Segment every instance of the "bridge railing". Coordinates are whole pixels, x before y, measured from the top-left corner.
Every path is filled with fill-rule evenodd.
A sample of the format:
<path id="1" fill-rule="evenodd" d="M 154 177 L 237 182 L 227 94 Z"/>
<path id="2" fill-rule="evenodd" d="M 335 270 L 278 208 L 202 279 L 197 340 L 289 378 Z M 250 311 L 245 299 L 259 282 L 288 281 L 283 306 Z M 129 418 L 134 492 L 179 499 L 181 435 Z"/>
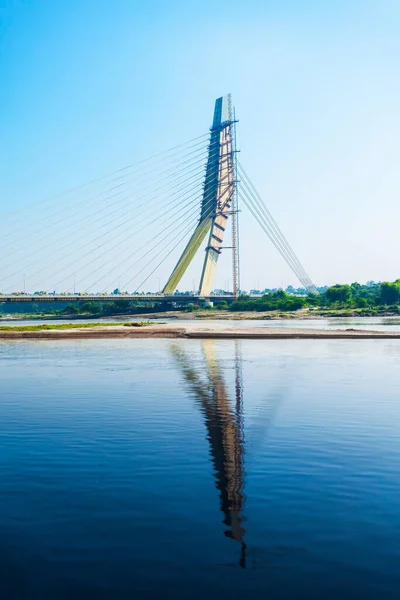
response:
<path id="1" fill-rule="evenodd" d="M 206 297 L 202 297 L 198 295 L 164 295 L 156 293 L 154 294 L 123 294 L 119 295 L 107 294 L 92 295 L 78 294 L 22 294 L 0 295 L 0 303 L 14 302 L 100 302 L 131 301 L 169 303 L 193 303 L 205 301 L 217 302 L 223 300 L 230 302 L 235 300 L 234 296 L 229 294 L 225 295 L 211 295 Z"/>

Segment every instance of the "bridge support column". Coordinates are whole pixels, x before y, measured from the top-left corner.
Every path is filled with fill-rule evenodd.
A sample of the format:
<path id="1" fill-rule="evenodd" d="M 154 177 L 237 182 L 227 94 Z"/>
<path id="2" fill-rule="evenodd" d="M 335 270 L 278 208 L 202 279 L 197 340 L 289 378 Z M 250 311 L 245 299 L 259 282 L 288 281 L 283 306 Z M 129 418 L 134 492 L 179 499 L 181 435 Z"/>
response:
<path id="1" fill-rule="evenodd" d="M 210 294 L 212 287 L 219 255 L 221 254 L 224 235 L 231 206 L 234 197 L 236 182 L 236 178 L 233 143 L 233 125 L 234 121 L 232 111 L 231 96 L 229 95 L 216 99 L 213 123 L 211 130 L 210 139 L 200 219 L 194 232 L 171 275 L 163 289 L 164 294 L 173 293 L 208 233 L 208 243 L 200 281 L 199 292 L 200 296 L 206 296 Z"/>

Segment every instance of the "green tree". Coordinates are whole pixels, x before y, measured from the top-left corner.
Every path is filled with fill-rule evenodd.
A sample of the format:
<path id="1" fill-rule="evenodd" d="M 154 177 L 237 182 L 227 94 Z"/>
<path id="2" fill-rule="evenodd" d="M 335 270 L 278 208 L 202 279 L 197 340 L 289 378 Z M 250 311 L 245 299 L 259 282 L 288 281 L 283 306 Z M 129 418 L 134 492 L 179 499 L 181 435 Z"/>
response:
<path id="1" fill-rule="evenodd" d="M 310 291 L 307 295 L 306 301 L 305 303 L 309 305 L 313 306 L 317 305 L 321 303 L 321 296 L 318 294 L 314 292 Z"/>
<path id="2" fill-rule="evenodd" d="M 79 309 L 76 305 L 72 304 L 69 304 L 64 308 L 62 312 L 66 314 L 79 314 Z"/>
<path id="3" fill-rule="evenodd" d="M 121 313 L 125 312 L 131 308 L 130 305 L 130 303 L 125 300 L 116 300 L 114 303 L 114 305 L 116 312 L 120 312 Z"/>
<path id="4" fill-rule="evenodd" d="M 355 300 L 356 306 L 359 308 L 366 308 L 368 305 L 368 301 L 366 298 L 362 297 L 357 297 Z"/>
<path id="5" fill-rule="evenodd" d="M 382 282 L 381 287 L 381 291 L 380 295 L 382 303 L 387 305 L 398 304 L 400 301 L 400 279 L 395 282 Z"/>
<path id="6" fill-rule="evenodd" d="M 326 299 L 330 302 L 349 303 L 352 298 L 352 290 L 350 286 L 345 284 L 341 285 L 337 284 L 330 287 L 325 291 Z"/>
<path id="7" fill-rule="evenodd" d="M 224 300 L 222 301 L 218 301 L 214 306 L 215 309 L 218 310 L 227 310 L 228 306 L 227 302 Z"/>
<path id="8" fill-rule="evenodd" d="M 101 306 L 99 303 L 95 302 L 85 302 L 82 306 L 81 312 L 85 313 L 96 314 L 96 315 L 100 313 L 101 311 Z"/>

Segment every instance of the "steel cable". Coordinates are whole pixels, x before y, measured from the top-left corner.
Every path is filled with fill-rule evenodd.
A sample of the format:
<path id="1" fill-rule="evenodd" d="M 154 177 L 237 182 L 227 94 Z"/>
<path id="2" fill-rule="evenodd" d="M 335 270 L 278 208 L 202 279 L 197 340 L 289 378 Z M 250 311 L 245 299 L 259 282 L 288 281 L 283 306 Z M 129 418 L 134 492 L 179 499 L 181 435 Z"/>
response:
<path id="1" fill-rule="evenodd" d="M 136 167 L 140 168 L 141 165 L 149 161 L 153 161 L 164 155 L 177 149 L 180 149 L 198 140 L 204 139 L 204 142 L 209 136 L 209 131 L 188 141 L 156 154 L 111 172 L 80 185 L 76 186 L 58 194 L 52 196 L 48 198 L 37 201 L 10 213 L 0 216 L 0 220 L 4 220 L 10 218 L 14 215 L 23 212 L 40 204 L 51 201 L 98 182 L 116 174 Z"/>
<path id="2" fill-rule="evenodd" d="M 278 242 L 285 250 L 297 267 L 299 271 L 308 282 L 310 288 L 313 284 L 310 278 L 281 231 L 279 227 L 268 210 L 254 186 L 242 167 L 241 167 L 239 172 L 245 186 L 262 213 L 266 222 L 272 231 L 272 234 L 276 236 Z"/>

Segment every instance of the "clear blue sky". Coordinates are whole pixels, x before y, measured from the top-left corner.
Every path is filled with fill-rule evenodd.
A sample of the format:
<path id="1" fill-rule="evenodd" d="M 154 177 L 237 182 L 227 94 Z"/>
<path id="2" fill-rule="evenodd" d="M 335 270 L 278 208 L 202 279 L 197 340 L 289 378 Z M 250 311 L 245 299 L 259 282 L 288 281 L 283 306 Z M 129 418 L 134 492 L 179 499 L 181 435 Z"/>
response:
<path id="1" fill-rule="evenodd" d="M 308 272 L 317 284 L 357 281 L 394 279 L 400 276 L 399 200 L 400 190 L 400 35 L 400 3 L 396 0 L 218 0 L 0 0 L 0 215 L 52 195 L 206 132 L 211 123 L 214 98 L 231 91 L 240 121 L 238 132 L 241 160 Z M 260 229 L 253 228 L 251 217 L 242 212 L 242 283 L 244 288 L 297 284 L 296 280 Z M 229 276 L 229 258 L 226 252 L 216 284 L 224 285 Z M 190 287 L 198 272 L 191 272 L 184 287 Z M 169 265 L 158 276 L 166 277 Z"/>

